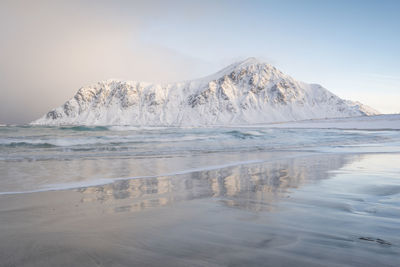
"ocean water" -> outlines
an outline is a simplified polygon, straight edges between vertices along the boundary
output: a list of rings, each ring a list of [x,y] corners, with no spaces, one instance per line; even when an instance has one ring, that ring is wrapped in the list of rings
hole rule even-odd
[[[6,194],[76,188],[93,185],[106,184],[118,180],[171,175],[274,160],[278,158],[294,157],[310,153],[399,152],[400,131],[369,131],[322,129],[275,129],[258,126],[246,127],[194,128],[132,127],[127,126],[91,127],[81,126],[55,127],[10,126],[0,128],[0,194]]]

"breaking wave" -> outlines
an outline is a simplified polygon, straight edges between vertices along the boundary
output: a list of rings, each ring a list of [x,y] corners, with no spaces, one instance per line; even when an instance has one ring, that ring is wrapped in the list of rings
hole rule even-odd
[[[249,139],[256,138],[261,136],[265,136],[265,133],[263,133],[255,131],[244,131],[235,130],[227,132],[227,134],[234,137],[234,138],[243,139]]]
[[[13,148],[21,147],[32,148],[49,148],[56,147],[58,146],[48,143],[39,143],[21,142],[11,142],[7,144],[0,144],[0,146],[8,147]]]
[[[108,131],[109,129],[109,127],[105,126],[71,126],[69,127],[62,127],[58,128],[61,130],[78,131]]]

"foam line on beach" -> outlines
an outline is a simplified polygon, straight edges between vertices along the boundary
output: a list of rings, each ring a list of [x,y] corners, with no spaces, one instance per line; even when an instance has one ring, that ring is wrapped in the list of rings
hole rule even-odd
[[[155,175],[139,176],[119,178],[103,178],[87,181],[81,182],[77,182],[54,184],[50,184],[43,188],[38,189],[34,190],[20,191],[16,191],[0,192],[0,195],[4,195],[25,194],[45,192],[52,191],[58,191],[76,189],[82,188],[99,186],[113,183],[119,181],[137,179],[146,179],[160,177],[168,177],[177,175],[181,175],[204,171],[208,171],[244,165],[254,164],[267,162],[272,160],[250,160],[248,161],[242,161],[206,167],[188,169],[164,174]]]

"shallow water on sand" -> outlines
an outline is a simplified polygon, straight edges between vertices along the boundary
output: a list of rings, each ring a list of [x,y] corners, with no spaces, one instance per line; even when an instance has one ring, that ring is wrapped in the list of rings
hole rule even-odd
[[[372,131],[321,129],[273,129],[260,126],[247,127],[195,128],[130,127],[126,126],[92,127],[81,126],[65,127],[45,127],[15,126],[13,127],[0,127],[0,194],[31,192],[83,187],[92,185],[109,183],[115,180],[187,173],[197,170],[205,170],[271,160],[316,152],[332,153],[377,152],[400,152],[400,131]]]
[[[297,154],[285,157],[278,153],[270,152],[270,160],[265,162],[255,162],[173,175],[119,180],[106,184],[67,190],[42,192],[27,194],[0,195],[0,240],[8,240],[0,243],[0,262],[5,266],[186,266],[397,266],[400,252],[400,154],[396,153],[329,153]]]

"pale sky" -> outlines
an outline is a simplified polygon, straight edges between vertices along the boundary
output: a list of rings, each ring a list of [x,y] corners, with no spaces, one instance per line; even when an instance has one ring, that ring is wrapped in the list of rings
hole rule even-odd
[[[208,75],[233,62],[250,57],[256,57],[275,66],[287,74],[301,81],[320,84],[332,92],[343,98],[360,101],[384,113],[400,113],[400,1],[335,0],[249,1],[97,1],[93,0],[81,1],[35,1],[1,0],[0,8],[0,123],[21,124],[37,118],[71,98],[80,87],[100,80],[115,79],[153,81],[180,81]]]

